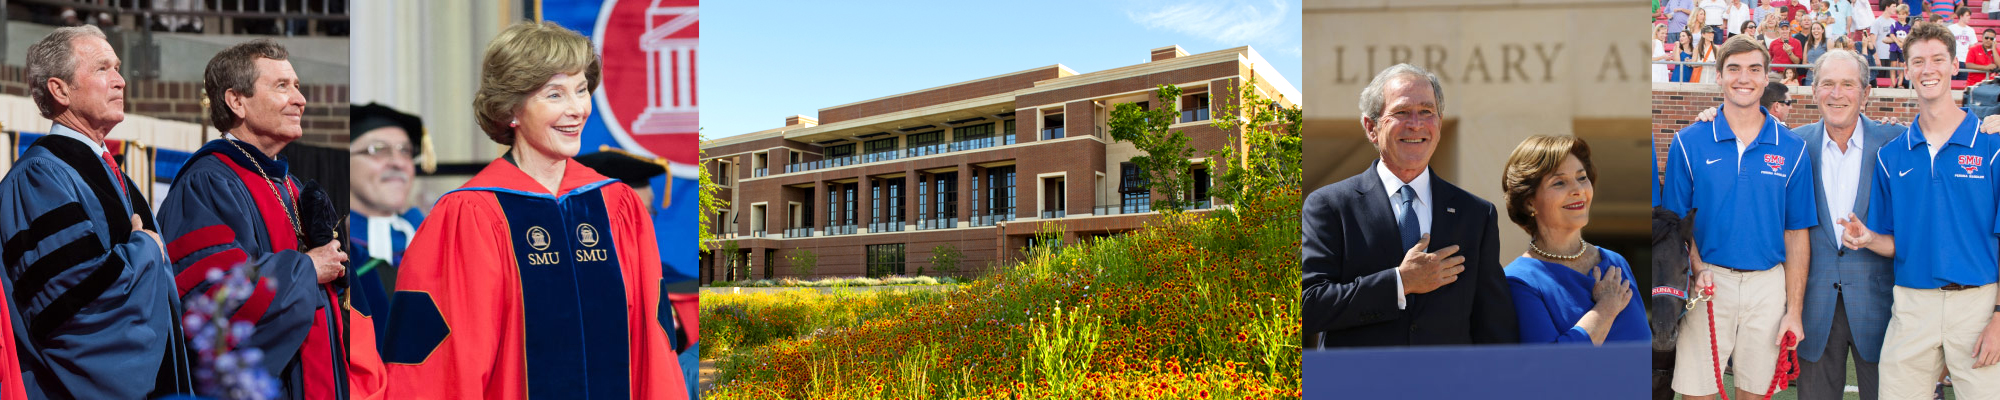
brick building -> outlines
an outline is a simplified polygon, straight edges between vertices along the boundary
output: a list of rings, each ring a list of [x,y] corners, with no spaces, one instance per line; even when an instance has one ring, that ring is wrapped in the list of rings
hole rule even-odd
[[[1060,221],[1065,242],[1137,229],[1154,214],[1149,207],[1156,195],[1139,188],[1144,175],[1127,161],[1140,153],[1130,144],[1111,140],[1107,125],[1110,111],[1119,103],[1164,104],[1153,93],[1158,84],[1181,86],[1180,118],[1170,127],[1187,135],[1198,156],[1231,143],[1231,133],[1211,126],[1210,114],[1231,103],[1237,86],[1255,76],[1260,95],[1294,107],[1300,94],[1249,46],[1190,55],[1176,45],[1151,50],[1151,62],[1090,73],[1078,73],[1058,64],[820,109],[816,118],[799,115],[786,118],[782,127],[703,142],[704,165],[714,176],[730,206],[712,216],[721,240],[737,242],[739,262],[747,262],[749,279],[794,275],[784,259],[794,251],[812,251],[818,258],[815,276],[860,276],[871,270],[908,275],[935,270],[927,260],[938,245],[950,245],[965,254],[959,271],[981,271],[1017,260],[1042,221]],[[1206,160],[1197,158],[1195,196],[1210,208]],[[715,268],[714,246],[704,246],[703,282],[731,279]]]

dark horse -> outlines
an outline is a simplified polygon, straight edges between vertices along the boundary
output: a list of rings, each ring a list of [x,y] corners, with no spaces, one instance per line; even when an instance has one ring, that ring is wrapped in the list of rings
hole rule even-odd
[[[1685,218],[1663,208],[1653,207],[1652,286],[1648,312],[1653,341],[1653,394],[1655,399],[1670,399],[1674,396],[1670,386],[1675,359],[1674,355],[1681,319],[1685,314],[1691,290],[1688,240],[1692,232],[1693,211]]]

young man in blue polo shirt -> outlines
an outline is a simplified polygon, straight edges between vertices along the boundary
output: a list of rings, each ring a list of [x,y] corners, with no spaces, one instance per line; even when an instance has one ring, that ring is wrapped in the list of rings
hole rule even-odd
[[[1955,40],[1943,25],[1922,22],[1912,29],[1904,47],[1909,82],[1917,93],[1920,114],[1911,128],[1881,149],[1873,172],[1875,179],[1865,226],[1850,215],[1840,221],[1846,232],[1842,240],[1850,248],[1865,248],[1894,259],[1895,281],[1892,315],[1880,355],[1880,383],[1882,398],[1929,398],[1937,375],[1948,370],[1959,398],[2000,399],[2000,357],[2000,286],[1994,285],[2000,276],[2000,222],[1995,192],[2000,192],[2000,177],[1993,174],[2000,155],[2000,140],[1976,133],[1978,121],[1951,99],[1950,77],[1956,74]]]
[[[1718,51],[1717,68],[1725,102],[1721,115],[1713,122],[1697,122],[1677,133],[1670,149],[1661,198],[1664,207],[1681,216],[1697,209],[1693,222],[1695,251],[1690,254],[1697,287],[1713,287],[1714,355],[1710,354],[1708,308],[1697,308],[1682,320],[1672,389],[1690,399],[1707,399],[1719,393],[1713,366],[1733,362],[1739,398],[1764,395],[1774,374],[1783,332],[1802,334],[1800,322],[1809,249],[1806,229],[1818,225],[1813,187],[1804,142],[1759,106],[1767,82],[1768,50],[1760,43],[1741,36],[1729,39]]]

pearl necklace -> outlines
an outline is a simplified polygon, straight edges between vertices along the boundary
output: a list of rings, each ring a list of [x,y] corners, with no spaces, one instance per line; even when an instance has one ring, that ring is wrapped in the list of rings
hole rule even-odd
[[[1531,240],[1529,244],[1532,251],[1542,256],[1554,259],[1565,260],[1574,260],[1584,255],[1588,251],[1592,249],[1592,245],[1587,242],[1580,239],[1580,249],[1574,254],[1565,256],[1552,254],[1541,249]]]

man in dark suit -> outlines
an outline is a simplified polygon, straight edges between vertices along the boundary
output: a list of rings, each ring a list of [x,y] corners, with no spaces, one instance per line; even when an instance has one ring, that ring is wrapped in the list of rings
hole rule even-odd
[[[1891,313],[1893,260],[1865,249],[1846,249],[1839,240],[1844,230],[1840,224],[1822,224],[1810,229],[1810,265],[1803,306],[1803,337],[1797,350],[1801,361],[1800,399],[1839,399],[1847,382],[1846,361],[1851,351],[1862,399],[1874,399],[1878,394],[1878,362]],[[1880,123],[1861,116],[1867,100],[1866,62],[1857,54],[1844,50],[1831,50],[1815,63],[1814,99],[1824,113],[1823,120],[1793,130],[1806,141],[1807,155],[1815,171],[1813,183],[1818,190],[1816,211],[1823,221],[1838,220],[1852,214],[1867,219],[1873,181],[1870,167],[1876,165],[1878,150],[1904,131],[1904,127]]]
[[[1437,77],[1419,67],[1400,63],[1377,74],[1361,95],[1362,124],[1381,157],[1366,172],[1314,191],[1304,202],[1302,217],[1302,323],[1308,347],[1401,346],[1518,342],[1519,330],[1498,252],[1497,213],[1493,205],[1433,175],[1427,167],[1441,137],[1443,96]]]

